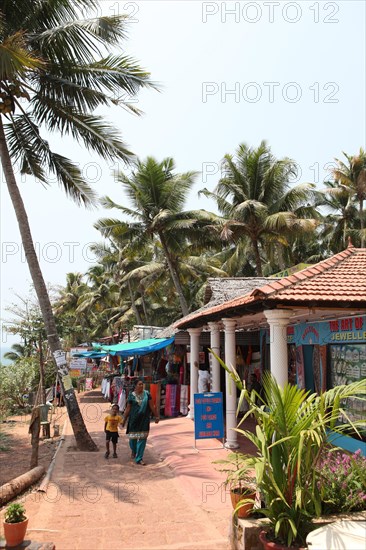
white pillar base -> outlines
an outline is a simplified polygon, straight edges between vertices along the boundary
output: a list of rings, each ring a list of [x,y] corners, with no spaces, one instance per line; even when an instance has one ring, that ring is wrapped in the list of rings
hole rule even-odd
[[[224,447],[228,449],[232,449],[234,450],[239,448],[239,444],[237,443],[229,443],[228,441],[224,443]]]

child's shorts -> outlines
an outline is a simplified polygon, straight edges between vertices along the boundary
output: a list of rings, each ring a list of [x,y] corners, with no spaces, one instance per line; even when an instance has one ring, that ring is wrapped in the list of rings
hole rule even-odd
[[[108,441],[112,441],[112,443],[117,443],[119,435],[118,432],[112,432],[107,430],[106,433],[106,440]]]

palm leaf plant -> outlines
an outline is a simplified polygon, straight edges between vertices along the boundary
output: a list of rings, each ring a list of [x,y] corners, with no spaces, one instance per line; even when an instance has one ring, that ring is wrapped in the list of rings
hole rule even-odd
[[[49,346],[54,354],[62,349],[49,297],[35,250],[26,210],[15,176],[15,167],[19,167],[22,174],[33,176],[39,184],[48,185],[50,174],[54,175],[66,194],[79,204],[94,205],[96,197],[76,163],[51,149],[46,132],[54,132],[63,137],[71,136],[91,153],[106,159],[129,161],[131,154],[124,144],[118,131],[94,113],[98,107],[120,105],[137,114],[137,109],[124,101],[123,97],[135,95],[143,87],[152,86],[149,76],[134,60],[123,54],[111,54],[125,37],[125,16],[95,16],[100,3],[94,0],[9,0],[0,5],[0,159],[9,193],[16,215],[26,257],[46,328]],[[87,432],[73,390],[68,389],[66,403],[78,448],[84,450],[97,450],[96,446]],[[60,366],[60,374],[65,375],[65,368]]]
[[[217,357],[221,365],[225,368],[241,391],[238,410],[243,400],[247,400],[249,408],[238,424],[236,430],[255,445],[256,456],[245,455],[244,465],[247,469],[254,468],[259,491],[265,507],[260,511],[269,519],[269,536],[286,546],[305,544],[306,536],[312,528],[310,520],[321,515],[322,509],[321,495],[318,487],[321,477],[320,463],[322,452],[327,446],[330,431],[341,434],[346,432],[351,428],[357,432],[361,421],[352,422],[343,408],[344,401],[351,397],[364,400],[366,392],[364,381],[336,387],[319,395],[287,383],[283,389],[269,372],[265,372],[263,378],[264,396],[260,396],[255,391],[249,392],[241,381],[235,369],[229,367]],[[250,414],[256,419],[256,429],[254,433],[244,429],[243,424]],[[346,420],[339,424],[340,414]]]
[[[230,489],[231,498],[234,509],[234,513],[237,513],[239,517],[243,518],[248,516],[253,508],[256,495],[256,484],[255,473],[253,469],[249,471],[245,455],[239,452],[233,452],[228,454],[226,459],[215,460],[214,463],[220,465],[217,469],[226,474],[226,478],[224,482],[224,486]]]

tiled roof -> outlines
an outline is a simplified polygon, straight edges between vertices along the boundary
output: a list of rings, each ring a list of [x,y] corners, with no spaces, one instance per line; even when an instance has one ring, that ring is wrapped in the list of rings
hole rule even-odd
[[[274,278],[258,277],[227,277],[225,278],[208,278],[205,293],[205,299],[209,301],[205,305],[184,317],[179,319],[169,326],[157,333],[157,337],[162,338],[171,336],[178,330],[176,325],[190,320],[191,318],[203,313],[215,306],[225,303],[237,297],[245,295],[254,289],[270,281],[274,281]]]
[[[265,285],[255,289],[249,293],[209,308],[202,312],[197,311],[176,323],[176,327],[185,326],[188,321],[217,314],[231,309],[242,308],[265,301],[274,304],[304,304],[308,303],[321,305],[323,303],[332,306],[339,306],[343,304],[355,304],[366,308],[366,249],[358,249],[351,245],[345,250],[328,259],[282,279],[268,281]]]

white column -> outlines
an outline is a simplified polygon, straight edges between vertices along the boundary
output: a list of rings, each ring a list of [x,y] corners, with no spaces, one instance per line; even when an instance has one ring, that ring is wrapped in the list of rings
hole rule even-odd
[[[198,368],[196,368],[194,364],[196,361],[199,366],[199,338],[203,328],[191,328],[187,330],[190,335],[190,402],[189,409],[188,418],[194,419],[194,395],[198,390]]]
[[[289,324],[289,320],[292,313],[290,310],[281,310],[275,309],[273,310],[266,310],[263,312],[268,321],[270,329],[270,358],[271,372],[274,377],[280,386],[283,388],[288,381],[288,358],[287,335],[287,328]]]
[[[231,449],[235,449],[239,447],[237,440],[237,432],[232,429],[237,427],[236,411],[237,407],[237,400],[236,398],[237,390],[236,386],[228,372],[225,373],[226,397],[226,438],[225,447]],[[223,319],[225,334],[225,363],[229,368],[236,367],[236,342],[235,333],[236,321],[233,319]]]
[[[209,322],[208,324],[210,331],[210,347],[215,354],[220,358],[220,332],[218,323],[214,322]],[[215,357],[211,355],[212,360],[211,371],[211,391],[216,392],[220,392],[220,369],[221,367],[219,361]]]

